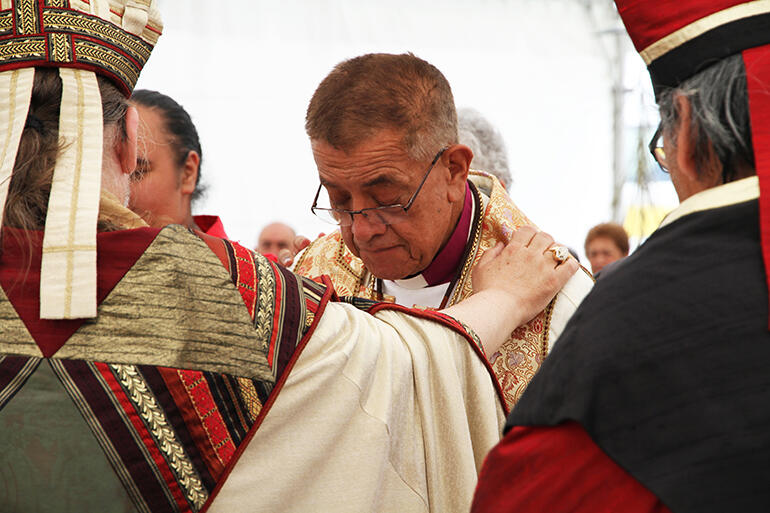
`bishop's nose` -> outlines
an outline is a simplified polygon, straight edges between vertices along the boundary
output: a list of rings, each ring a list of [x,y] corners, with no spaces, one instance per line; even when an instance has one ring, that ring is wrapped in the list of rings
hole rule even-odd
[[[354,214],[351,226],[351,230],[354,237],[357,241],[366,242],[379,235],[384,234],[387,229],[387,225],[377,222],[378,218],[376,213],[363,213],[359,214]]]

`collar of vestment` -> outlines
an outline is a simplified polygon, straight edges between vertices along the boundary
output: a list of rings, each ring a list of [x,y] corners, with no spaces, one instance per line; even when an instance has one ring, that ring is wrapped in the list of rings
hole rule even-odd
[[[224,229],[222,221],[218,216],[210,215],[198,215],[193,217],[194,222],[205,234],[220,238],[227,239],[229,238]]]
[[[397,286],[408,289],[416,289],[448,283],[456,276],[458,267],[462,264],[463,257],[469,236],[474,209],[474,204],[470,187],[466,181],[466,189],[463,208],[460,218],[450,238],[431,263],[419,274],[406,278],[393,281]]]
[[[727,206],[759,198],[759,182],[756,175],[746,178],[711,188],[696,194],[681,202],[679,206],[665,217],[660,226],[661,228],[683,217],[692,213]]]
[[[122,204],[115,195],[102,188],[100,194],[99,217],[99,221],[120,229],[130,229],[148,227],[147,223],[142,218]]]

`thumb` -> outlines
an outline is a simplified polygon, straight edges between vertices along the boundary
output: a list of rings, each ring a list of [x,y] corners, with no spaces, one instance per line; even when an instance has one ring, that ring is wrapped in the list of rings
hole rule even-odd
[[[502,242],[498,242],[495,246],[486,251],[481,257],[479,261],[478,265],[486,265],[495,259],[502,252],[506,245]]]

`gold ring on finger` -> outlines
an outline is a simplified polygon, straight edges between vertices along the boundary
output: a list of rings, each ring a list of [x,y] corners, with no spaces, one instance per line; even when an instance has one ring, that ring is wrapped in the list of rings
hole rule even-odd
[[[558,264],[564,263],[570,256],[569,250],[563,246],[553,246],[547,250],[550,252],[554,261]]]

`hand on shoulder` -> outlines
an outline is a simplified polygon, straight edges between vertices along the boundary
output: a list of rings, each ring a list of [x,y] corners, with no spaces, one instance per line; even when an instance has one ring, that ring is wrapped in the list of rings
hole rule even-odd
[[[565,251],[554,245],[553,237],[528,225],[517,229],[507,246],[501,243],[487,251],[476,266],[472,275],[474,294],[470,297],[445,311],[471,327],[481,338],[488,355],[496,351],[514,329],[530,320],[543,310],[580,267],[573,257],[560,255]]]

